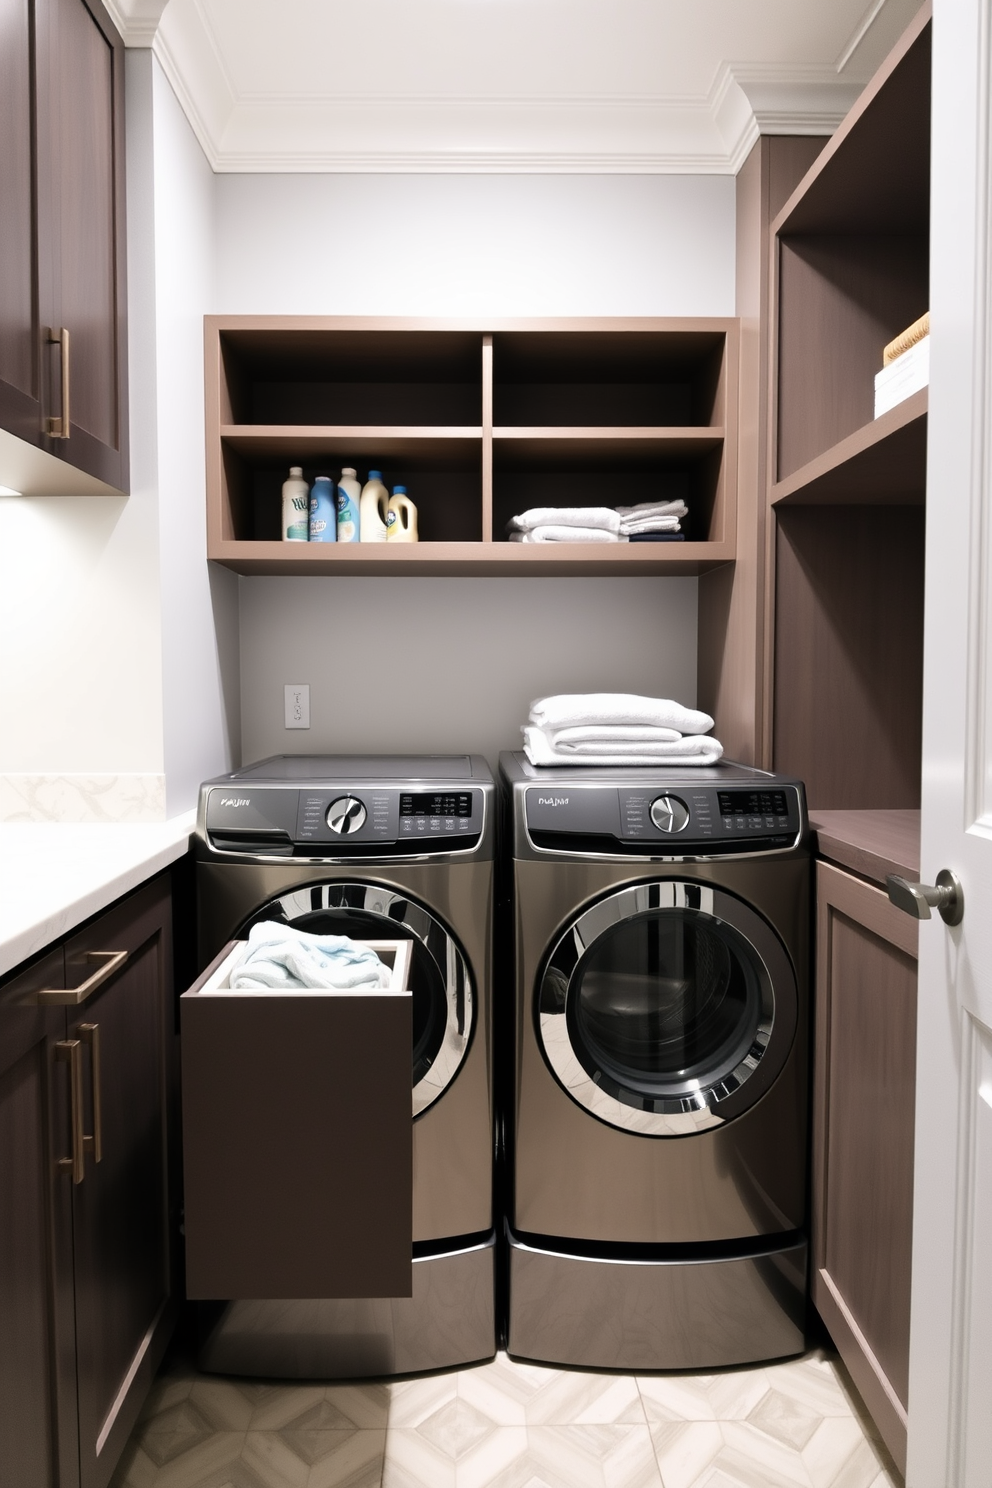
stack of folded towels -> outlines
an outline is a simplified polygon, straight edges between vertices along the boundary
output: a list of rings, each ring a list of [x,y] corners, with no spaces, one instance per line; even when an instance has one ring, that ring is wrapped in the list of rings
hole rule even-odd
[[[282,990],[380,988],[389,986],[390,972],[374,950],[346,936],[310,934],[273,921],[256,923],[250,930],[245,954],[229,977],[231,990]]]
[[[544,542],[581,542],[680,541],[685,539],[680,529],[681,520],[687,516],[688,508],[682,500],[641,503],[622,507],[533,508],[513,517],[507,527],[510,541],[533,543]]]
[[[533,765],[631,766],[636,765],[706,766],[722,757],[723,746],[708,733],[714,720],[703,712],[686,708],[672,700],[618,693],[553,695],[536,701],[531,706],[528,724],[523,728],[525,753]]]

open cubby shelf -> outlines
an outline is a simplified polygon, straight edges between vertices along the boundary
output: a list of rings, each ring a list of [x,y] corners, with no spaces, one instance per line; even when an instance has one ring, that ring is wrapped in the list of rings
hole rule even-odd
[[[316,317],[206,317],[208,557],[242,573],[698,573],[735,559],[736,547],[738,323],[730,319],[513,321],[488,326]],[[286,544],[279,542],[280,488],[290,464],[300,464],[308,481],[352,463],[364,480],[369,468],[379,468],[387,485],[403,482],[418,508],[419,544]],[[683,543],[519,544],[506,540],[506,524],[513,515],[534,506],[616,506],[680,495],[690,507]]]

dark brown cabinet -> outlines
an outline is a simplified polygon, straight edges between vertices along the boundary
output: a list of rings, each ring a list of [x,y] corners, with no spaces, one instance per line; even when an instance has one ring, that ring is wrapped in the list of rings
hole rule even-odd
[[[171,958],[171,918],[168,880],[162,877],[130,896],[0,988],[0,1413],[0,1462],[20,1488],[105,1488],[136,1418],[174,1322],[172,1135],[176,1047]],[[69,1002],[88,980],[93,991],[80,1002]]]
[[[891,905],[882,886],[822,860],[817,865],[817,939],[814,1083],[813,1220],[812,1299],[894,1459],[905,1472],[908,1385],[915,1103],[918,924]],[[821,848],[880,881],[891,870],[917,879],[913,861],[914,812],[814,812]]]
[[[0,117],[4,147],[0,161],[0,427],[113,489],[127,490],[126,303],[124,215],[124,47],[98,0],[0,0]],[[42,473],[35,491],[45,493]]]

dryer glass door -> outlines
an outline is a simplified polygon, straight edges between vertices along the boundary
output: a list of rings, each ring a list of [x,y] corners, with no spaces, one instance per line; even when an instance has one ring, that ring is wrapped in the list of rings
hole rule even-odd
[[[413,943],[410,978],[413,1006],[413,1047],[412,1062],[413,1116],[425,1112],[452,1083],[468,1052],[475,1012],[475,997],[466,959],[448,928],[420,902],[377,884],[348,881],[313,884],[284,894],[254,914],[238,932],[242,936],[257,922],[272,920],[312,934],[344,934],[356,939],[410,939]]]
[[[613,892],[577,917],[557,942],[547,962],[539,989],[538,1022],[542,1046],[553,1072],[576,1101],[609,1124],[653,1135],[686,1135],[726,1121],[757,1101],[780,1070],[792,1044],[796,1023],[796,983],[788,957],[770,926],[741,900],[714,887],[666,880]]]

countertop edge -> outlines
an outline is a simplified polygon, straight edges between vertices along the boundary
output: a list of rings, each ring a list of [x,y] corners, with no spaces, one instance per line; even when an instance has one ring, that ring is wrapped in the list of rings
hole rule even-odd
[[[183,856],[196,823],[193,810],[164,822],[135,824],[93,824],[21,823],[0,825],[0,979]]]

